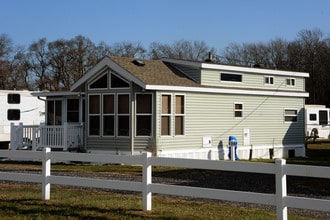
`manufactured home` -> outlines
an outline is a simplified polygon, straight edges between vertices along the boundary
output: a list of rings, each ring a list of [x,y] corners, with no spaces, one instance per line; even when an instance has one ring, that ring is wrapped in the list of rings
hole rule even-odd
[[[11,124],[17,124],[21,123],[29,125],[39,125],[44,122],[45,116],[45,102],[32,95],[31,96],[32,91],[22,90],[0,90],[0,105],[1,103],[0,112],[0,148],[8,149],[10,141]]]
[[[330,138],[330,110],[328,107],[327,109],[325,105],[305,105],[306,119],[306,136],[308,137],[312,137],[316,136],[319,138],[326,138],[326,139]]]
[[[48,126],[48,138],[40,138],[40,142],[44,141],[44,146],[56,146],[46,142],[52,139],[50,133],[64,136],[59,145],[65,150],[71,147],[82,148],[88,152],[111,152],[118,155],[129,154],[138,154],[150,150],[155,156],[219,160],[217,159],[228,159],[228,136],[235,136],[237,140],[237,153],[239,158],[263,158],[271,156],[277,157],[304,156],[305,120],[304,112],[305,98],[309,96],[305,89],[305,79],[309,77],[309,73],[224,65],[210,62],[198,62],[165,58],[160,60],[146,60],[122,57],[105,57],[71,87],[71,91],[63,92],[36,93],[35,96],[46,96],[46,126]],[[81,132],[74,132],[70,125],[77,125]],[[54,132],[55,127],[63,130]]]

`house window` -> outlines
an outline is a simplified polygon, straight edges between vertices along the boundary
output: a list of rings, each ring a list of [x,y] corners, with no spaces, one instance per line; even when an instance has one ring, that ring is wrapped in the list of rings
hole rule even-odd
[[[67,121],[70,122],[79,122],[79,99],[68,99],[67,104]]]
[[[320,110],[319,113],[319,124],[322,125],[328,125],[328,112],[323,110]]]
[[[242,82],[242,75],[240,74],[225,73],[221,73],[220,76],[221,81],[237,82]]]
[[[171,95],[162,95],[162,104],[161,121],[161,135],[170,135],[170,130],[171,126],[170,120],[171,122]]]
[[[115,108],[114,110],[115,103],[114,98],[114,94],[105,94],[107,95],[103,95],[103,135],[106,136],[113,136],[115,135],[114,130],[115,118],[114,120],[115,114]]]
[[[289,86],[295,86],[295,79],[293,78],[287,78],[286,81],[286,85]]]
[[[10,121],[12,121],[10,120],[16,121],[20,120],[20,110],[18,109],[8,109],[7,112],[7,120]]]
[[[47,125],[62,125],[62,101],[60,100],[47,100]]]
[[[317,115],[315,114],[310,114],[309,116],[309,120],[312,121],[316,121],[317,119]]]
[[[239,103],[235,103],[234,106],[234,116],[235,118],[239,118],[243,117],[243,104]]]
[[[287,122],[297,122],[297,112],[299,111],[292,109],[285,109],[284,112],[284,121]]]
[[[104,75],[97,79],[93,82],[92,81],[92,85],[91,83],[89,87],[91,89],[106,89],[108,86],[108,74],[104,74]]]
[[[100,95],[89,95],[89,135],[95,135],[99,136],[100,134],[100,120],[101,116],[100,107]]]
[[[152,134],[152,94],[137,94],[136,97],[136,136],[151,136]]]
[[[8,94],[7,96],[7,100],[8,104],[20,104],[20,94]]]
[[[270,76],[265,76],[264,79],[264,84],[267,85],[273,85],[274,83],[274,77]]]
[[[127,94],[118,94],[118,110],[117,114],[118,122],[118,136],[129,136],[129,129],[130,125],[129,114],[130,113],[129,106],[130,106],[129,95]]]
[[[129,84],[127,82],[113,74],[111,74],[111,88],[129,88]]]
[[[184,126],[185,112],[185,97],[182,95],[176,95],[175,98],[175,135],[184,135]]]

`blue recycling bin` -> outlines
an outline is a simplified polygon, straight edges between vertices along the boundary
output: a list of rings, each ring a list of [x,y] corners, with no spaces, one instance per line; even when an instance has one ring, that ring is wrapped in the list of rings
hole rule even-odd
[[[229,145],[229,151],[228,155],[229,159],[232,159],[231,152],[231,146],[234,146],[234,152],[235,160],[239,160],[239,158],[237,154],[237,150],[238,144],[237,138],[234,136],[229,136],[229,142],[228,147]]]

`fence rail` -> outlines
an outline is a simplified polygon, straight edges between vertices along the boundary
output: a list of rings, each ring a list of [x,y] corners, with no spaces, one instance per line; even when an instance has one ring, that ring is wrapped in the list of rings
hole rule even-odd
[[[277,219],[287,219],[287,207],[309,209],[330,212],[330,200],[290,196],[287,195],[286,175],[302,176],[320,178],[330,178],[330,167],[325,167],[294,165],[289,165],[282,159],[276,159],[275,164],[267,163],[235,162],[231,161],[217,161],[186,159],[166,158],[152,157],[150,153],[146,153],[142,155],[130,156],[118,156],[107,154],[90,154],[59,152],[51,152],[51,148],[46,148],[41,152],[0,150],[0,158],[38,160],[42,161],[42,174],[32,174],[20,173],[0,172],[0,180],[33,182],[42,184],[42,199],[46,200],[50,200],[50,185],[52,184],[111,189],[142,192],[142,209],[147,211],[152,209],[152,193],[168,194],[182,196],[186,196],[251,203],[256,203],[276,206]],[[276,194],[270,194],[205,188],[152,183],[152,166],[165,166],[189,168],[215,170],[274,174],[275,178]],[[58,161],[74,161],[104,163],[139,164],[143,166],[142,177],[142,182],[112,180],[77,177],[57,176],[51,175],[51,160]]]

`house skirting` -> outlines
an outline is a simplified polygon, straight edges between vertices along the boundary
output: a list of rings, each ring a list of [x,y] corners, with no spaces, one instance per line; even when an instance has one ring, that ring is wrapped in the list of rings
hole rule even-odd
[[[302,143],[302,145],[296,145],[274,146],[259,146],[237,147],[237,154],[240,159],[245,159],[247,160],[253,158],[261,158],[265,159],[274,158],[304,157],[305,157],[305,147]],[[229,149],[230,148],[226,147],[222,149],[214,148],[204,148],[192,150],[163,150],[156,155],[160,157],[181,158],[197,159],[220,160],[229,160],[230,158],[228,157]]]

